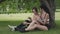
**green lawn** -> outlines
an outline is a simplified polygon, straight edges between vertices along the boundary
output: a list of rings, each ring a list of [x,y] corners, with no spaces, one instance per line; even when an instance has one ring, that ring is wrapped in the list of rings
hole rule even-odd
[[[51,29],[48,31],[32,31],[24,33],[19,32],[17,31],[13,31],[13,32],[9,30],[8,25],[7,27],[8,24],[13,25],[18,25],[23,21],[26,19],[28,19],[26,18],[32,15],[31,13],[24,14],[26,13],[22,14],[8,14],[10,15],[6,14],[0,14],[0,34],[60,34],[60,15],[59,17],[60,13],[60,12],[56,12],[55,15],[56,13],[55,17],[56,15],[55,20],[56,24],[56,28],[52,29]]]

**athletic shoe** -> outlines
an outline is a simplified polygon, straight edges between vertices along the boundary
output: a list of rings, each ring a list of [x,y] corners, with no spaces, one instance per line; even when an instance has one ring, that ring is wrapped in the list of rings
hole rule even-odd
[[[10,31],[15,31],[16,26],[14,26],[8,25],[8,27],[12,30]]]

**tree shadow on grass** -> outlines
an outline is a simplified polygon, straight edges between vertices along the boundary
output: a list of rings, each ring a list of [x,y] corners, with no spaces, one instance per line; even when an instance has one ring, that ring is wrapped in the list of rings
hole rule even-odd
[[[25,20],[21,20],[19,21],[0,21],[0,26],[4,26],[11,25],[15,25],[15,26],[20,24]]]
[[[56,30],[60,30],[60,20],[56,20],[55,22],[56,24],[54,29]]]
[[[29,33],[27,34],[32,33],[36,33],[34,34],[41,33],[45,32],[43,33],[47,32],[46,33],[48,32],[51,33],[56,31],[58,33],[60,29],[60,21],[58,20],[56,20],[56,27],[51,29],[48,31],[43,31],[36,29],[38,30],[35,30],[24,33],[22,34],[26,34]],[[21,24],[24,20],[19,20],[21,21],[0,21],[0,28],[1,26],[3,28],[2,32],[3,31],[6,29],[7,31],[8,28],[7,25],[17,25]],[[8,31],[9,31],[10,30],[8,30]]]

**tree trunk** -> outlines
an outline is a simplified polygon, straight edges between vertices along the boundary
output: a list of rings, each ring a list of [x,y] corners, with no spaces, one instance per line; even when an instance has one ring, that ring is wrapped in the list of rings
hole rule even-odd
[[[55,8],[56,10],[55,4],[55,0],[40,0],[41,4],[41,6],[44,5],[48,8],[49,12],[49,16],[50,22],[49,20],[51,27],[54,27],[55,25]]]
[[[50,25],[51,23],[53,28],[55,25],[55,11],[56,9],[55,4],[55,0],[47,0],[49,4],[51,9],[50,14]]]

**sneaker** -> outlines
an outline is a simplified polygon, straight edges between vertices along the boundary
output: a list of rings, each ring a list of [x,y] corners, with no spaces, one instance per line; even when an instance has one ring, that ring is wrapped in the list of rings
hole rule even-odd
[[[7,27],[9,27],[11,31],[15,31],[16,26],[7,25],[9,26]]]

